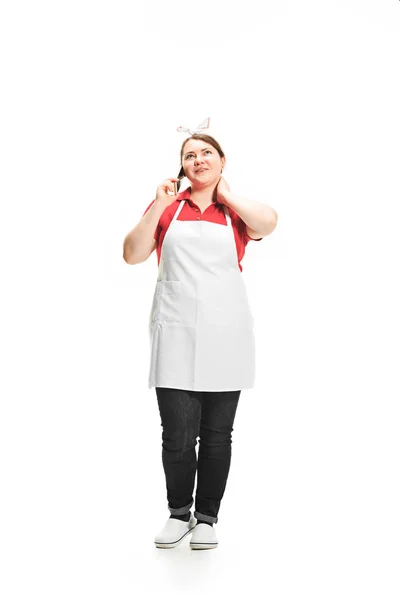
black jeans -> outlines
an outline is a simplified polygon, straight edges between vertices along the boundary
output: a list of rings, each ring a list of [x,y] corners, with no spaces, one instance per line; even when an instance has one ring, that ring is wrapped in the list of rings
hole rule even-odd
[[[166,481],[168,507],[171,515],[182,515],[187,513],[193,505],[193,494],[195,478],[197,470],[197,483],[194,518],[211,523],[217,523],[220,504],[224,493],[230,467],[233,424],[241,391],[207,392],[155,387],[161,419],[162,430],[162,458]],[[200,435],[198,462],[195,448]]]

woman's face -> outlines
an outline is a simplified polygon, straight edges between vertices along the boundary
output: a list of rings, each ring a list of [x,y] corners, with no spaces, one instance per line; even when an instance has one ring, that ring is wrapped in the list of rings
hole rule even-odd
[[[186,177],[194,184],[199,184],[199,187],[203,187],[202,184],[208,185],[220,179],[221,173],[221,169],[225,164],[225,157],[221,157],[216,149],[212,145],[202,140],[191,139],[184,145],[182,160],[182,164]]]

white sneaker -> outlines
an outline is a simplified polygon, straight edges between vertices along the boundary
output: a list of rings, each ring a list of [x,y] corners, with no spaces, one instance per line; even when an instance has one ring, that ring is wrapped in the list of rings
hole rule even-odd
[[[179,519],[169,518],[164,527],[155,537],[154,541],[157,548],[163,548],[167,549],[177,547],[181,542],[195,527],[197,520],[191,515],[188,523]]]
[[[217,548],[218,542],[214,527],[203,523],[200,523],[195,526],[190,542],[190,549],[210,549]]]

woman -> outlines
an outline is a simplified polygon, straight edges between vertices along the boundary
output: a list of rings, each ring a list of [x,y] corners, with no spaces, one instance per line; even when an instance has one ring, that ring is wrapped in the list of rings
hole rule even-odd
[[[231,433],[241,390],[254,387],[255,361],[253,319],[241,273],[240,261],[244,254],[244,248],[250,239],[260,240],[274,230],[277,220],[277,212],[267,205],[232,194],[222,174],[227,159],[218,143],[212,136],[194,132],[181,147],[181,170],[177,178],[166,179],[157,188],[156,197],[146,210],[141,221],[124,240],[124,259],[129,264],[143,263],[157,247],[159,269],[149,324],[151,352],[148,388],[155,387],[162,424],[162,456],[170,517],[154,540],[157,548],[171,548],[176,546],[193,530],[190,545],[192,549],[216,548],[218,543],[213,525],[219,521],[217,516],[226,485],[231,459]],[[181,193],[173,194],[174,185],[185,175],[192,185]],[[196,471],[197,483],[194,518],[191,512]],[[200,439],[197,463],[195,449],[198,435]]]

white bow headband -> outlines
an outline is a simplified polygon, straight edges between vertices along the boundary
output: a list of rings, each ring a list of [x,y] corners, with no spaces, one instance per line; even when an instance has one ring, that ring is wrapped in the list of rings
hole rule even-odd
[[[177,131],[182,132],[187,132],[191,135],[197,134],[202,132],[202,130],[207,129],[209,128],[210,118],[206,118],[200,125],[198,125],[197,129],[193,130],[190,129],[182,126],[177,127]]]

